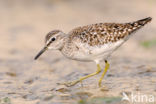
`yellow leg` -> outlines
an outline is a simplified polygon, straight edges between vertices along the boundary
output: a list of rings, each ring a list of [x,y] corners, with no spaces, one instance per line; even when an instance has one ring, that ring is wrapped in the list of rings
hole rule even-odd
[[[101,69],[99,64],[97,64],[97,71],[93,73],[86,76],[80,78],[79,80],[81,81],[95,75],[101,72]]]
[[[109,68],[109,62],[108,64],[107,60],[105,60],[105,67],[104,72],[103,72],[101,77],[99,81],[99,87],[101,87],[101,84],[102,80],[104,77],[106,73]]]
[[[93,73],[86,76],[82,77],[79,79],[71,82],[63,83],[62,84],[67,86],[68,87],[72,86],[84,80],[85,79],[86,79],[95,75],[96,75],[101,72],[101,69],[99,64],[97,64],[97,71]]]

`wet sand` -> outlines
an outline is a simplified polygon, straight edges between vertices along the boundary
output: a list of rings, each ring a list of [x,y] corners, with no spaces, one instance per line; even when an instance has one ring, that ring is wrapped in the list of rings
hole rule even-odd
[[[84,1],[68,0],[45,0],[33,1],[29,0],[25,1],[24,0],[6,1],[0,0],[0,47],[1,51],[0,58],[0,104],[3,102],[14,104],[78,104],[99,104],[106,104],[110,97],[109,104],[120,104],[126,102],[121,102],[122,92],[124,92],[129,95],[132,93],[139,93],[149,95],[154,95],[156,100],[156,45],[152,45],[151,47],[146,47],[141,43],[145,41],[156,40],[156,16],[155,12],[156,8],[156,0],[134,0],[130,1],[126,0],[120,0],[116,1],[110,0],[88,0]],[[54,29],[60,29],[66,33],[75,27],[100,22],[129,22],[144,18],[149,16],[153,18],[152,22],[136,33],[114,53],[112,55],[108,61],[110,62],[110,68],[102,83],[102,87],[98,88],[98,81],[102,73],[86,80],[72,87],[68,87],[61,85],[57,85],[58,82],[71,81],[80,77],[96,71],[96,65],[92,62],[81,62],[67,59],[61,55],[61,53],[57,51],[48,51],[41,56],[39,60],[35,61],[33,59],[37,53],[44,45],[44,36],[50,31]],[[104,69],[104,61],[100,64]]]

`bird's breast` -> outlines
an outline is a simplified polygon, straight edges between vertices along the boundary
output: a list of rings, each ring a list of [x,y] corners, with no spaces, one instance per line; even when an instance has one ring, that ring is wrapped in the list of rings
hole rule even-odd
[[[113,43],[109,43],[99,46],[91,46],[87,44],[77,43],[69,44],[63,48],[65,49],[62,50],[62,54],[68,58],[75,60],[86,61],[102,60],[107,58],[110,54],[124,42],[124,40],[120,40],[118,41]]]

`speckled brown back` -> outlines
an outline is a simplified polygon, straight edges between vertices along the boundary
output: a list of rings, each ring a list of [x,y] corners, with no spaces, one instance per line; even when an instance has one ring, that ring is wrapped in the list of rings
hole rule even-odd
[[[72,39],[75,38],[75,37],[80,39],[82,43],[88,43],[90,46],[101,45],[111,42],[115,42],[121,39],[123,39],[127,36],[132,34],[130,33],[132,33],[137,30],[144,26],[146,24],[151,21],[151,17],[147,18],[130,23],[118,24],[120,23],[99,23],[85,26],[76,28],[74,29],[70,32],[69,33],[70,37],[68,38]]]

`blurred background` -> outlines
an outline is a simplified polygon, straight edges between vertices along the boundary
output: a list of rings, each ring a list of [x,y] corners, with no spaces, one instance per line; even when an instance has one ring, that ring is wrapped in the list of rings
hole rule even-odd
[[[156,0],[0,0],[0,73],[0,102],[6,101],[17,104],[30,104],[42,104],[47,102],[51,104],[55,103],[82,103],[84,104],[90,102],[92,98],[99,97],[103,99],[99,101],[105,103],[105,97],[122,97],[121,93],[124,91],[129,93],[139,91],[144,94],[156,94],[156,46],[156,4]],[[109,71],[103,82],[104,87],[98,89],[97,82],[100,75],[89,79],[83,82],[84,88],[79,84],[71,88],[67,88],[64,86],[60,86],[55,83],[59,82],[73,80],[95,71],[96,67],[93,63],[84,63],[66,59],[57,51],[48,51],[40,57],[40,59],[36,61],[33,60],[34,57],[43,46],[44,44],[44,36],[50,31],[54,29],[59,29],[67,33],[72,29],[79,26],[102,22],[112,22],[121,23],[130,22],[145,18],[149,16],[153,18],[152,22],[137,32],[123,45],[115,52],[110,59],[111,66]],[[112,103],[115,100],[112,98]],[[103,63],[100,64],[104,67]]]

